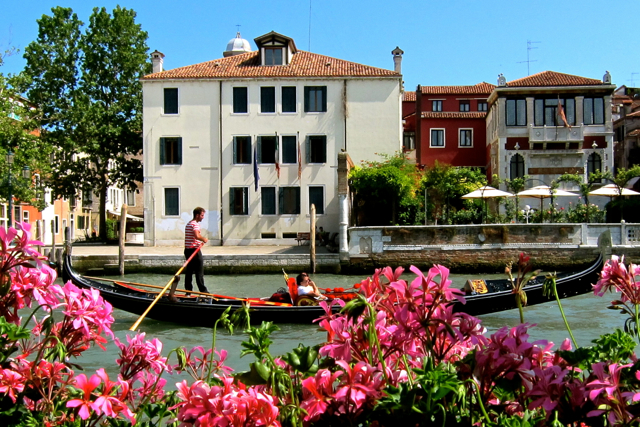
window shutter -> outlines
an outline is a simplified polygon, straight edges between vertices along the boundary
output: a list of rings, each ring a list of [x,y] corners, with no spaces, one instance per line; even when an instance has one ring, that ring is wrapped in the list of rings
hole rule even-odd
[[[326,163],[327,161],[327,147],[326,136],[321,140],[322,146],[322,163]]]
[[[295,212],[296,214],[300,214],[301,210],[300,205],[301,207],[300,196],[300,187],[296,187],[296,191],[295,192],[296,196],[295,201],[296,201]]]
[[[257,153],[258,163],[262,163],[262,138],[263,137],[259,136],[257,142]]]
[[[160,140],[160,164],[162,165],[166,164],[165,151],[165,138],[161,137]]]
[[[306,149],[305,155],[306,159],[306,163],[311,163],[311,143],[310,138],[311,137],[307,136],[305,144],[305,151]]]
[[[322,92],[322,111],[325,112],[327,111],[327,88],[325,85],[322,89],[321,94]]]
[[[176,164],[182,165],[182,137],[178,137],[176,143],[176,152],[177,150],[176,157]]]
[[[278,193],[279,210],[280,214],[284,213],[284,188],[282,187],[280,187]]]
[[[304,90],[304,110],[305,112],[309,112],[309,101],[310,87],[306,87],[305,85]]]
[[[235,194],[234,188],[230,188],[229,193],[230,204],[229,206],[230,210],[230,214],[233,215],[235,214],[234,208],[234,204]]]
[[[243,199],[243,209],[242,214],[247,215],[248,215],[248,189],[247,187],[243,187],[242,189]]]
[[[237,137],[233,137],[233,154],[232,163],[237,164],[238,162],[238,146],[237,148],[238,142]]]

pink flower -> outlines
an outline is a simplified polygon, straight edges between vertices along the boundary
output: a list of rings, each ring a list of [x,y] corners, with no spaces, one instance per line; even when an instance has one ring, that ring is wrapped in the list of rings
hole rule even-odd
[[[3,393],[9,396],[14,403],[16,403],[16,393],[21,393],[24,389],[24,379],[22,375],[16,372],[9,369],[0,369],[0,393]]]
[[[91,409],[93,409],[94,404],[91,399],[93,391],[97,388],[101,381],[100,377],[96,375],[92,375],[89,381],[84,374],[80,374],[75,379],[75,384],[83,393],[83,397],[79,399],[73,399],[67,402],[66,406],[71,408],[80,407],[78,414],[84,421],[91,416]]]

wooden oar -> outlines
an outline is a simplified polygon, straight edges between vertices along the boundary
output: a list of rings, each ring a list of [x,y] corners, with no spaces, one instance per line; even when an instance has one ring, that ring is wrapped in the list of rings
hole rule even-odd
[[[203,245],[200,245],[192,254],[186,261],[178,271],[171,279],[145,311],[129,329],[131,331],[135,331],[138,327],[141,322],[157,302],[169,288],[179,276],[180,274],[188,264],[195,256],[199,252]]]

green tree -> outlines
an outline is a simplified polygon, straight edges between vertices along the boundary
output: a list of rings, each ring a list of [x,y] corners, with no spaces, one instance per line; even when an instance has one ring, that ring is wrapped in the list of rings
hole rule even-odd
[[[616,187],[618,194],[621,194],[623,189],[631,180],[635,178],[640,177],[640,165],[635,165],[628,169],[617,169],[615,177],[611,176],[610,172],[604,173],[602,177],[612,182]],[[620,196],[615,204],[619,205],[620,209],[620,215],[621,219],[624,219],[624,206],[625,202]]]
[[[70,8],[54,7],[51,16],[44,15],[38,22],[39,31],[37,40],[29,44],[24,55],[27,62],[25,70],[27,97],[38,107],[33,121],[41,130],[41,138],[54,148],[53,172],[49,184],[55,197],[77,198],[80,192],[98,194],[100,201],[100,237],[106,240],[106,202],[108,187],[113,186],[136,189],[136,181],[142,181],[142,163],[133,157],[142,151],[142,102],[140,78],[151,69],[148,60],[147,35],[135,21],[136,12],[117,6],[110,15],[105,8],[94,8],[88,27],[83,31],[84,25]]]
[[[517,222],[518,218],[519,198],[518,193],[525,189],[525,182],[530,178],[528,175],[524,175],[524,176],[511,179],[504,179],[504,182],[508,191],[514,194],[515,205],[513,209],[514,211],[514,218]],[[494,175],[493,177],[496,184],[500,185],[499,184],[500,181],[497,175]]]
[[[422,206],[416,193],[420,176],[414,164],[408,163],[404,156],[398,154],[390,157],[383,156],[383,162],[371,161],[366,166],[353,168],[350,173],[350,186],[354,194],[354,204],[355,224],[360,225],[411,225],[418,224],[421,218]]]
[[[596,183],[600,183],[605,175],[600,171],[590,173],[586,183],[584,181],[582,175],[576,174],[564,174],[559,177],[557,181],[560,182],[571,182],[577,184],[579,188],[579,194],[583,197],[585,208],[586,222],[589,223],[590,221],[589,213],[590,215],[589,202],[589,194],[593,189]]]
[[[448,164],[443,164],[436,161],[433,167],[425,169],[422,186],[427,189],[429,202],[433,203],[435,212],[436,224],[439,219],[443,219],[445,223],[450,223],[452,214],[463,206],[461,196],[486,185],[486,178],[482,172],[476,168],[464,167],[455,167]]]

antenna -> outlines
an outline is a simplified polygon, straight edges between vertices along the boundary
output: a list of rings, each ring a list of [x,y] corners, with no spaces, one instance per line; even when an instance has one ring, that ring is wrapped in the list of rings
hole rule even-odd
[[[632,72],[631,75],[631,79],[626,80],[630,82],[631,82],[631,87],[635,87],[635,82],[634,75],[636,75],[640,74],[640,73],[636,72]]]
[[[537,47],[533,47],[532,44],[535,43],[542,43],[540,42],[527,40],[527,60],[525,61],[520,61],[516,63],[527,63],[527,72],[529,76],[530,74],[530,63],[533,62],[537,62],[537,60],[530,60],[530,51],[533,49],[537,49]]]
[[[309,13],[308,32],[308,50],[310,53],[311,49],[310,47],[311,39],[311,0],[309,0]]]

